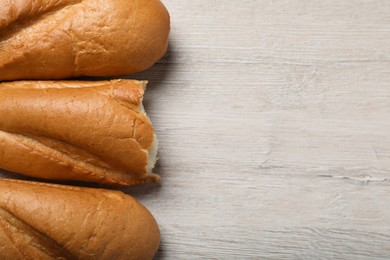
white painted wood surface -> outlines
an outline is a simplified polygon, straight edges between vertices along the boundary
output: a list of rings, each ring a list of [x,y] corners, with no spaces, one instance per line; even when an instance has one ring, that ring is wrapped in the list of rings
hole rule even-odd
[[[384,0],[191,0],[164,0],[172,19],[171,45],[168,55],[149,71],[131,77],[150,80],[145,103],[160,139],[160,159],[157,170],[162,178],[161,185],[125,189],[151,210],[160,225],[162,238],[158,259],[371,259],[390,259],[390,1]]]

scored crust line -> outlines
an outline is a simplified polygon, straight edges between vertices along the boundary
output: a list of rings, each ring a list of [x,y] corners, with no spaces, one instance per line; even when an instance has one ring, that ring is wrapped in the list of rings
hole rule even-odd
[[[33,244],[38,243],[35,247],[46,255],[52,258],[56,258],[60,257],[66,259],[78,259],[57,242],[46,234],[38,230],[21,219],[19,218],[8,210],[0,206],[0,227],[4,232],[5,234],[14,245],[17,250],[27,259],[29,259],[28,255],[25,255],[23,248],[19,248],[18,244],[13,236],[14,233],[17,232],[23,233],[23,238],[27,237],[33,240]]]

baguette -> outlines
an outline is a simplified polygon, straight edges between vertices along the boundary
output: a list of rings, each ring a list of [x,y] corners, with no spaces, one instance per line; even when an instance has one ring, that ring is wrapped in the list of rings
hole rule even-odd
[[[0,259],[104,259],[151,259],[158,249],[160,241],[160,233],[156,222],[150,212],[134,199],[120,192],[100,189],[83,188],[60,185],[45,184],[41,183],[0,179]]]
[[[143,109],[142,102],[146,82],[129,80],[93,81],[25,81],[0,83],[0,168],[33,177],[56,180],[73,180],[125,186],[144,183],[148,180],[157,181],[159,177],[151,172],[156,161],[157,145],[157,139],[150,121]]]
[[[141,71],[147,69],[163,56],[167,49],[170,26],[169,15],[163,4],[158,0],[45,0],[41,1],[29,0],[10,0],[1,2],[0,9],[0,80],[41,79],[59,79],[83,76],[117,76]]]

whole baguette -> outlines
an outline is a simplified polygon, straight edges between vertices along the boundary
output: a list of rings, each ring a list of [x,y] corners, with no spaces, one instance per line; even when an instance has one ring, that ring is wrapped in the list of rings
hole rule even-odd
[[[156,222],[151,213],[133,198],[120,192],[100,189],[83,188],[4,179],[0,179],[0,259],[10,259],[14,260],[23,259],[116,259],[151,259],[158,249],[160,241],[160,233]]]
[[[170,28],[170,19],[167,10],[159,0],[44,0],[40,1],[32,0],[9,0],[0,2],[0,80],[39,79],[58,79],[82,76],[117,76],[145,70],[151,66],[165,54],[168,44],[168,36]]]
[[[141,184],[148,180],[156,181],[159,177],[151,172],[156,160],[157,141],[150,121],[144,112],[142,102],[146,82],[129,80],[91,81],[25,81],[0,83],[0,168],[10,171],[34,177],[57,180],[73,180],[93,182],[115,185],[130,185]]]

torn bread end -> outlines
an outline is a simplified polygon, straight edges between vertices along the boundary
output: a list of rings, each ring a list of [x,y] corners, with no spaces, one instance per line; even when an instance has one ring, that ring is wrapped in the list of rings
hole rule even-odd
[[[153,142],[152,146],[148,149],[148,157],[147,174],[147,179],[153,182],[157,182],[160,178],[158,175],[153,173],[153,170],[158,159],[157,155],[158,151],[158,139],[156,135],[155,133],[153,136]],[[152,121],[145,111],[143,104],[143,97],[138,108],[140,112],[146,116],[150,123]],[[142,86],[145,91],[148,81],[141,81]]]
[[[153,181],[158,181],[158,180],[160,177],[152,172],[158,159],[157,155],[158,151],[158,140],[156,135],[154,133],[154,139],[153,144],[148,150],[148,156],[147,175],[148,179],[150,179]]]

